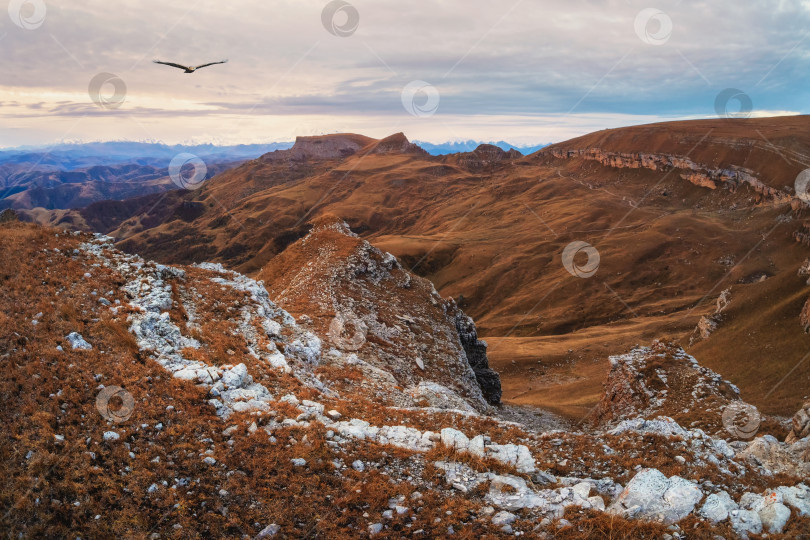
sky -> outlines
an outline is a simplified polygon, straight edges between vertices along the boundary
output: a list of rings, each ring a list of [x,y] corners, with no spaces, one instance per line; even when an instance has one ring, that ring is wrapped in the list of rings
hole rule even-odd
[[[810,113],[810,0],[731,1],[537,0],[329,0],[118,0],[10,0],[7,13],[0,11],[0,147],[79,141],[122,140],[230,144],[288,141],[298,136],[351,131],[378,138],[402,131],[413,141],[505,140],[518,145],[556,142],[601,129],[659,121],[732,115],[763,116]],[[193,65],[226,59],[229,63],[206,67],[192,74],[151,62],[155,59]]]

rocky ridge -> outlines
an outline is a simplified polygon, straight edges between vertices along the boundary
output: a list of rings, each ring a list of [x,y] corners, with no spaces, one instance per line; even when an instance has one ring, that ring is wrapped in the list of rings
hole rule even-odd
[[[744,185],[774,204],[794,203],[800,207],[806,205],[790,193],[768,186],[759,179],[752,170],[737,166],[732,166],[725,168],[713,168],[697,163],[686,157],[664,154],[607,152],[597,148],[568,150],[559,148],[548,149],[548,154],[559,159],[579,158],[590,161],[594,161],[611,168],[647,169],[661,172],[678,171],[681,178],[695,185],[713,190],[723,187],[733,192]]]
[[[746,492],[735,502],[719,484],[701,484],[677,475],[667,476],[655,468],[641,468],[624,487],[608,477],[564,477],[542,470],[538,464],[538,443],[550,435],[565,440],[565,433],[542,434],[516,442],[496,443],[486,433],[470,434],[450,426],[433,431],[402,425],[375,425],[361,418],[348,418],[320,401],[339,396],[312,373],[312,368],[323,362],[322,341],[315,333],[300,328],[294,318],[271,302],[261,283],[214,265],[202,264],[194,268],[196,284],[204,278],[221,288],[242,292],[250,302],[239,310],[234,309],[237,333],[244,339],[249,356],[281,373],[288,373],[322,396],[320,400],[304,399],[256,381],[245,364],[215,366],[186,358],[184,352],[202,346],[194,338],[183,335],[180,327],[171,321],[172,298],[178,288],[187,317],[186,330],[206,315],[194,304],[187,270],[166,267],[116,252],[104,236],[81,245],[80,250],[128,279],[122,289],[131,299],[130,330],[136,337],[139,348],[178,378],[209,388],[210,404],[225,421],[234,413],[248,413],[253,416],[251,431],[259,424],[272,441],[281,429],[319,427],[337,451],[351,441],[391,446],[425,454],[442,447],[450,450],[452,455],[488,459],[511,468],[515,473],[480,472],[463,460],[435,461],[448,488],[460,496],[472,496],[480,486],[486,490],[481,503],[502,509],[490,520],[504,533],[512,534],[518,525],[515,511],[531,517],[541,527],[557,519],[564,528],[567,508],[578,508],[673,525],[692,515],[713,523],[727,521],[739,535],[782,532],[790,518],[791,510],[807,516],[810,490],[806,485],[780,486],[762,493]],[[760,475],[774,474],[773,469],[802,471],[783,457],[769,460],[776,453],[795,452],[792,447],[767,436],[733,449],[725,440],[712,438],[700,429],[686,430],[671,418],[644,419],[664,409],[660,398],[667,390],[651,391],[646,381],[652,378],[645,370],[653,369],[658,381],[669,384],[674,371],[653,366],[650,360],[665,357],[702,376],[706,387],[693,387],[705,403],[706,393],[736,397],[736,389],[718,375],[697,365],[697,360],[670,346],[656,344],[610,361],[623,378],[637,381],[641,385],[627,393],[644,397],[627,410],[628,418],[603,434],[609,443],[635,433],[683,442],[681,452],[697,465],[713,466],[735,484],[758,469]],[[296,414],[281,413],[277,402],[292,407]],[[273,345],[262,343],[265,336],[281,339]],[[410,507],[394,504],[394,511],[411,512]],[[386,529],[384,524],[369,524],[369,531]],[[810,439],[803,439],[792,446],[810,447]],[[606,402],[612,401],[621,392],[607,392]],[[340,233],[346,235],[345,227],[333,223]],[[122,307],[114,306],[109,309],[117,313]]]
[[[739,389],[720,375],[701,365],[679,346],[671,343],[657,342],[649,347],[639,347],[627,354],[610,357],[611,369],[605,383],[605,395],[591,416],[591,421],[598,425],[609,426],[628,418],[653,418],[661,415],[674,417],[680,423],[699,427],[705,430],[723,434],[721,418],[723,410],[731,403],[741,401]],[[700,403],[699,409],[694,407],[694,403]]]
[[[360,238],[339,218],[327,215],[315,221],[308,235],[274,259],[260,273],[271,294],[281,306],[306,319],[309,325],[321,334],[332,347],[322,360],[325,365],[340,367],[351,366],[364,372],[365,378],[352,388],[356,392],[373,392],[374,398],[383,402],[401,405],[412,405],[399,394],[390,392],[390,386],[405,386],[404,394],[430,405],[482,411],[500,400],[500,383],[498,375],[488,367],[485,342],[478,340],[475,325],[450,299],[443,299],[430,282],[408,272],[392,254],[383,252]]]

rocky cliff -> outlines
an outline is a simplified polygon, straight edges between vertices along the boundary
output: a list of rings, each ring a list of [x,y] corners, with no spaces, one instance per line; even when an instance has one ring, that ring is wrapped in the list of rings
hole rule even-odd
[[[313,136],[298,136],[292,148],[285,150],[278,150],[264,155],[261,159],[265,161],[274,161],[285,160],[294,161],[343,159],[356,154],[381,154],[394,153],[428,155],[425,151],[408,140],[403,133],[398,133],[379,140],[357,134],[343,133],[336,134]]]
[[[723,188],[733,192],[742,186],[746,186],[773,204],[782,204],[794,202],[799,205],[804,204],[790,193],[767,185],[755,176],[755,171],[734,165],[722,168],[715,168],[697,163],[686,157],[666,154],[632,153],[609,152],[594,148],[568,150],[560,148],[553,148],[546,151],[541,151],[540,155],[547,153],[558,159],[567,159],[578,158],[597,162],[610,168],[646,169],[662,172],[676,171],[681,178],[695,185],[713,190]]]
[[[315,221],[308,235],[288,248],[263,268],[259,275],[279,305],[293,313],[307,317],[307,324],[327,338],[327,343],[334,348],[324,358],[325,363],[337,366],[350,365],[371,375],[368,379],[376,381],[375,395],[380,399],[403,405],[412,405],[417,401],[424,401],[434,406],[483,409],[487,402],[497,404],[501,398],[499,376],[489,368],[486,356],[486,344],[478,340],[474,323],[452,301],[441,298],[431,283],[409,272],[390,254],[379,250],[353,233],[345,222],[328,214]],[[356,392],[369,391],[374,385],[367,381],[358,381]],[[394,390],[397,385],[405,389],[401,392]]]

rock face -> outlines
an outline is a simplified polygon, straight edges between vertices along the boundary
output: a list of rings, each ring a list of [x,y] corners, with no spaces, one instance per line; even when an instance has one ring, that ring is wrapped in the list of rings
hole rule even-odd
[[[804,438],[810,436],[810,401],[807,401],[802,407],[794,416],[792,420],[792,429],[784,442],[792,443]]]
[[[489,144],[481,144],[474,151],[456,154],[445,158],[445,161],[455,163],[471,171],[478,171],[491,169],[505,162],[507,162],[524,157],[521,153],[514,149],[506,151],[497,146]]]
[[[287,160],[294,161],[303,161],[311,159],[325,160],[330,159],[343,159],[356,154],[416,153],[426,155],[427,153],[417,145],[410,143],[403,133],[398,133],[379,140],[356,134],[343,133],[318,136],[298,136],[293,147],[288,150],[278,150],[264,155],[262,159],[269,161]]]
[[[486,342],[478,339],[476,327],[472,319],[459,310],[455,317],[455,325],[457,330],[468,361],[474,372],[485,399],[491,404],[496,404],[500,403],[502,393],[499,375],[489,367],[488,359],[486,354],[487,346]]]
[[[722,412],[730,403],[741,402],[738,388],[710,369],[699,365],[696,359],[688,354],[678,345],[656,341],[649,347],[639,347],[627,354],[610,357],[611,369],[605,383],[605,394],[590,418],[595,425],[609,425],[626,418],[636,417],[649,418],[661,415],[670,416],[681,424],[697,426],[709,432],[716,433],[723,430]],[[697,402],[702,403],[698,411],[693,405]]]
[[[272,297],[293,315],[306,314],[315,332],[328,338],[324,348],[331,348],[323,358],[324,365],[356,369],[363,373],[363,379],[356,381],[354,390],[400,406],[418,405],[481,411],[500,400],[500,381],[498,375],[488,367],[486,344],[478,340],[474,324],[452,301],[441,297],[430,282],[412,274],[402,267],[393,255],[381,251],[360,238],[339,218],[327,215],[317,219],[308,235],[273,259],[260,273]]]
[[[265,155],[261,158],[273,161],[281,159],[300,161],[311,159],[342,159],[354,154],[367,145],[373,143],[374,139],[360,135],[352,134],[333,134],[320,136],[298,136],[293,147],[288,150],[278,150]]]
[[[683,171],[679,177],[693,184],[714,190],[722,186],[733,192],[742,185],[747,185],[755,192],[777,204],[790,203],[793,199],[792,194],[767,186],[755,176],[753,171],[739,166],[733,166],[726,168],[712,168],[697,163],[686,157],[662,154],[606,152],[598,148],[569,150],[554,148],[546,151],[557,159],[569,159],[577,157],[598,162],[605,166],[613,168],[646,169],[663,172],[675,169]]]

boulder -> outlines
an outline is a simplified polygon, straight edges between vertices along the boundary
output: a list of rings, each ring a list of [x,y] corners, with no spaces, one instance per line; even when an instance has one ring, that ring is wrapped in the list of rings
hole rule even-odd
[[[463,433],[453,428],[445,428],[441,430],[441,441],[444,446],[455,449],[457,451],[467,451],[470,442],[468,437]]]
[[[221,379],[225,386],[230,389],[233,388],[242,388],[251,383],[253,378],[248,374],[248,370],[244,363],[242,363],[224,372]]]
[[[731,525],[734,530],[742,536],[747,537],[747,533],[758,534],[762,533],[762,522],[757,512],[749,510],[739,509],[740,510],[735,510],[730,513]]]
[[[700,515],[712,522],[722,522],[729,518],[731,512],[738,509],[738,505],[733,501],[727,492],[721,491],[722,492],[712,494],[707,497],[703,505],[699,511]]]
[[[500,527],[506,525],[510,525],[516,520],[516,516],[510,512],[504,511],[500,511],[492,517],[492,521],[493,525]]]
[[[701,491],[696,484],[677,476],[667,477],[656,469],[642,469],[629,483],[616,500],[607,510],[611,513],[640,518],[652,521],[660,521],[666,524],[676,523],[690,514],[703,496]]]
[[[779,490],[771,490],[759,495],[749,493],[745,493],[740,500],[740,505],[743,509],[757,512],[762,526],[766,532],[773,533],[781,533],[790,517],[790,510],[783,503],[783,496]]]
[[[801,516],[810,516],[810,489],[802,483],[794,487],[780,487],[776,489],[782,496],[783,503],[797,510],[798,514]]]
[[[77,332],[71,332],[66,338],[74,350],[89,350],[93,347]]]

